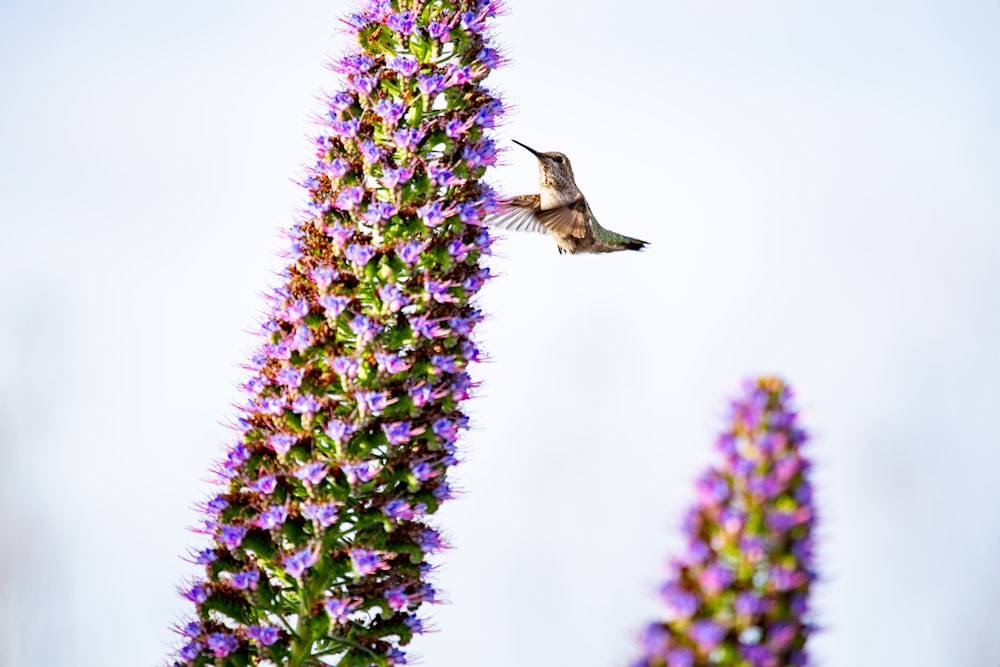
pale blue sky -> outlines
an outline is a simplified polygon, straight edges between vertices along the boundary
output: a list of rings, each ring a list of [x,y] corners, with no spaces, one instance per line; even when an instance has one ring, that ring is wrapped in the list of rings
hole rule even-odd
[[[633,635],[656,613],[660,566],[679,542],[677,524],[729,396],[747,374],[780,372],[797,388],[815,462],[823,581],[813,597],[823,631],[812,645],[817,665],[1000,665],[1000,434],[1000,8],[994,0],[922,1],[680,0],[657,3],[512,0],[498,37],[513,62],[493,80],[514,107],[497,139],[510,150],[492,180],[512,194],[535,187],[535,160],[508,140],[567,153],[601,223],[653,243],[644,254],[562,258],[543,236],[513,236],[497,245],[496,280],[483,292],[481,341],[493,360],[476,371],[485,388],[469,406],[474,422],[458,477],[467,494],[440,514],[456,548],[444,556],[439,584],[452,604],[431,610],[438,632],[412,644],[425,665],[625,665],[634,655]],[[222,450],[240,371],[282,239],[303,196],[291,180],[309,158],[310,114],[322,111],[318,96],[338,85],[323,60],[345,46],[336,29],[342,2],[0,2],[0,499],[0,667],[158,665],[172,638],[166,627],[187,609],[173,587],[194,570],[176,557],[196,542],[192,504],[207,494],[208,465]]]

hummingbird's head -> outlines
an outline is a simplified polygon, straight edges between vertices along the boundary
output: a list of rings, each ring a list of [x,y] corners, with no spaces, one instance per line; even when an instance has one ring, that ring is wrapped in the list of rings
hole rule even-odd
[[[540,184],[542,188],[571,189],[576,190],[575,180],[569,158],[565,154],[557,152],[541,152],[515,140],[513,141],[535,155],[539,163]]]

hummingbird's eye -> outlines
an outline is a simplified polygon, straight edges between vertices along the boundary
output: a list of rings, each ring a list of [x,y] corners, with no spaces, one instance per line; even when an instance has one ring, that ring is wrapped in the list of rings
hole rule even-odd
[[[563,159],[561,156],[557,156],[552,159],[557,163],[563,163],[564,160]]]

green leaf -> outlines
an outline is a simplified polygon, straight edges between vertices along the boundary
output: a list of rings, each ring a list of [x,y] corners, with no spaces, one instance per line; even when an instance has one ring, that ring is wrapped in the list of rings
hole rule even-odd
[[[378,262],[374,261],[369,261],[364,268],[364,275],[366,280],[370,282],[375,280],[378,274]]]
[[[414,31],[410,36],[409,41],[409,47],[410,51],[417,59],[421,63],[427,64],[430,60],[432,44],[430,40],[426,38],[418,31]]]
[[[272,559],[277,556],[278,551],[267,532],[259,530],[250,530],[242,541],[241,546],[244,550],[253,553],[262,559]]]
[[[254,608],[241,598],[216,594],[209,597],[201,607],[202,612],[213,611],[229,618],[239,623],[246,624],[250,624],[254,623],[256,619],[253,613]]]
[[[383,53],[392,54],[398,50],[398,42],[395,37],[393,32],[380,24],[373,23],[366,26],[358,32],[358,42],[363,49],[369,53]]]
[[[320,637],[325,635],[330,626],[329,616],[325,613],[321,613],[313,616],[308,619],[305,624],[310,637]]]
[[[360,364],[357,373],[357,380],[363,385],[367,386],[370,380],[374,379],[377,375],[374,367],[366,362]]]
[[[304,431],[302,420],[302,416],[289,409],[284,409],[284,419],[286,424],[293,430],[298,433],[303,433]]]

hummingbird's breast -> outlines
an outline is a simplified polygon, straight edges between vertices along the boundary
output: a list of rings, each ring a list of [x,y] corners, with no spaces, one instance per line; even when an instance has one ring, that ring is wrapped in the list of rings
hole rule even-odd
[[[571,179],[564,178],[560,175],[543,172],[540,179],[540,209],[547,210],[567,205],[578,201],[583,195]]]

